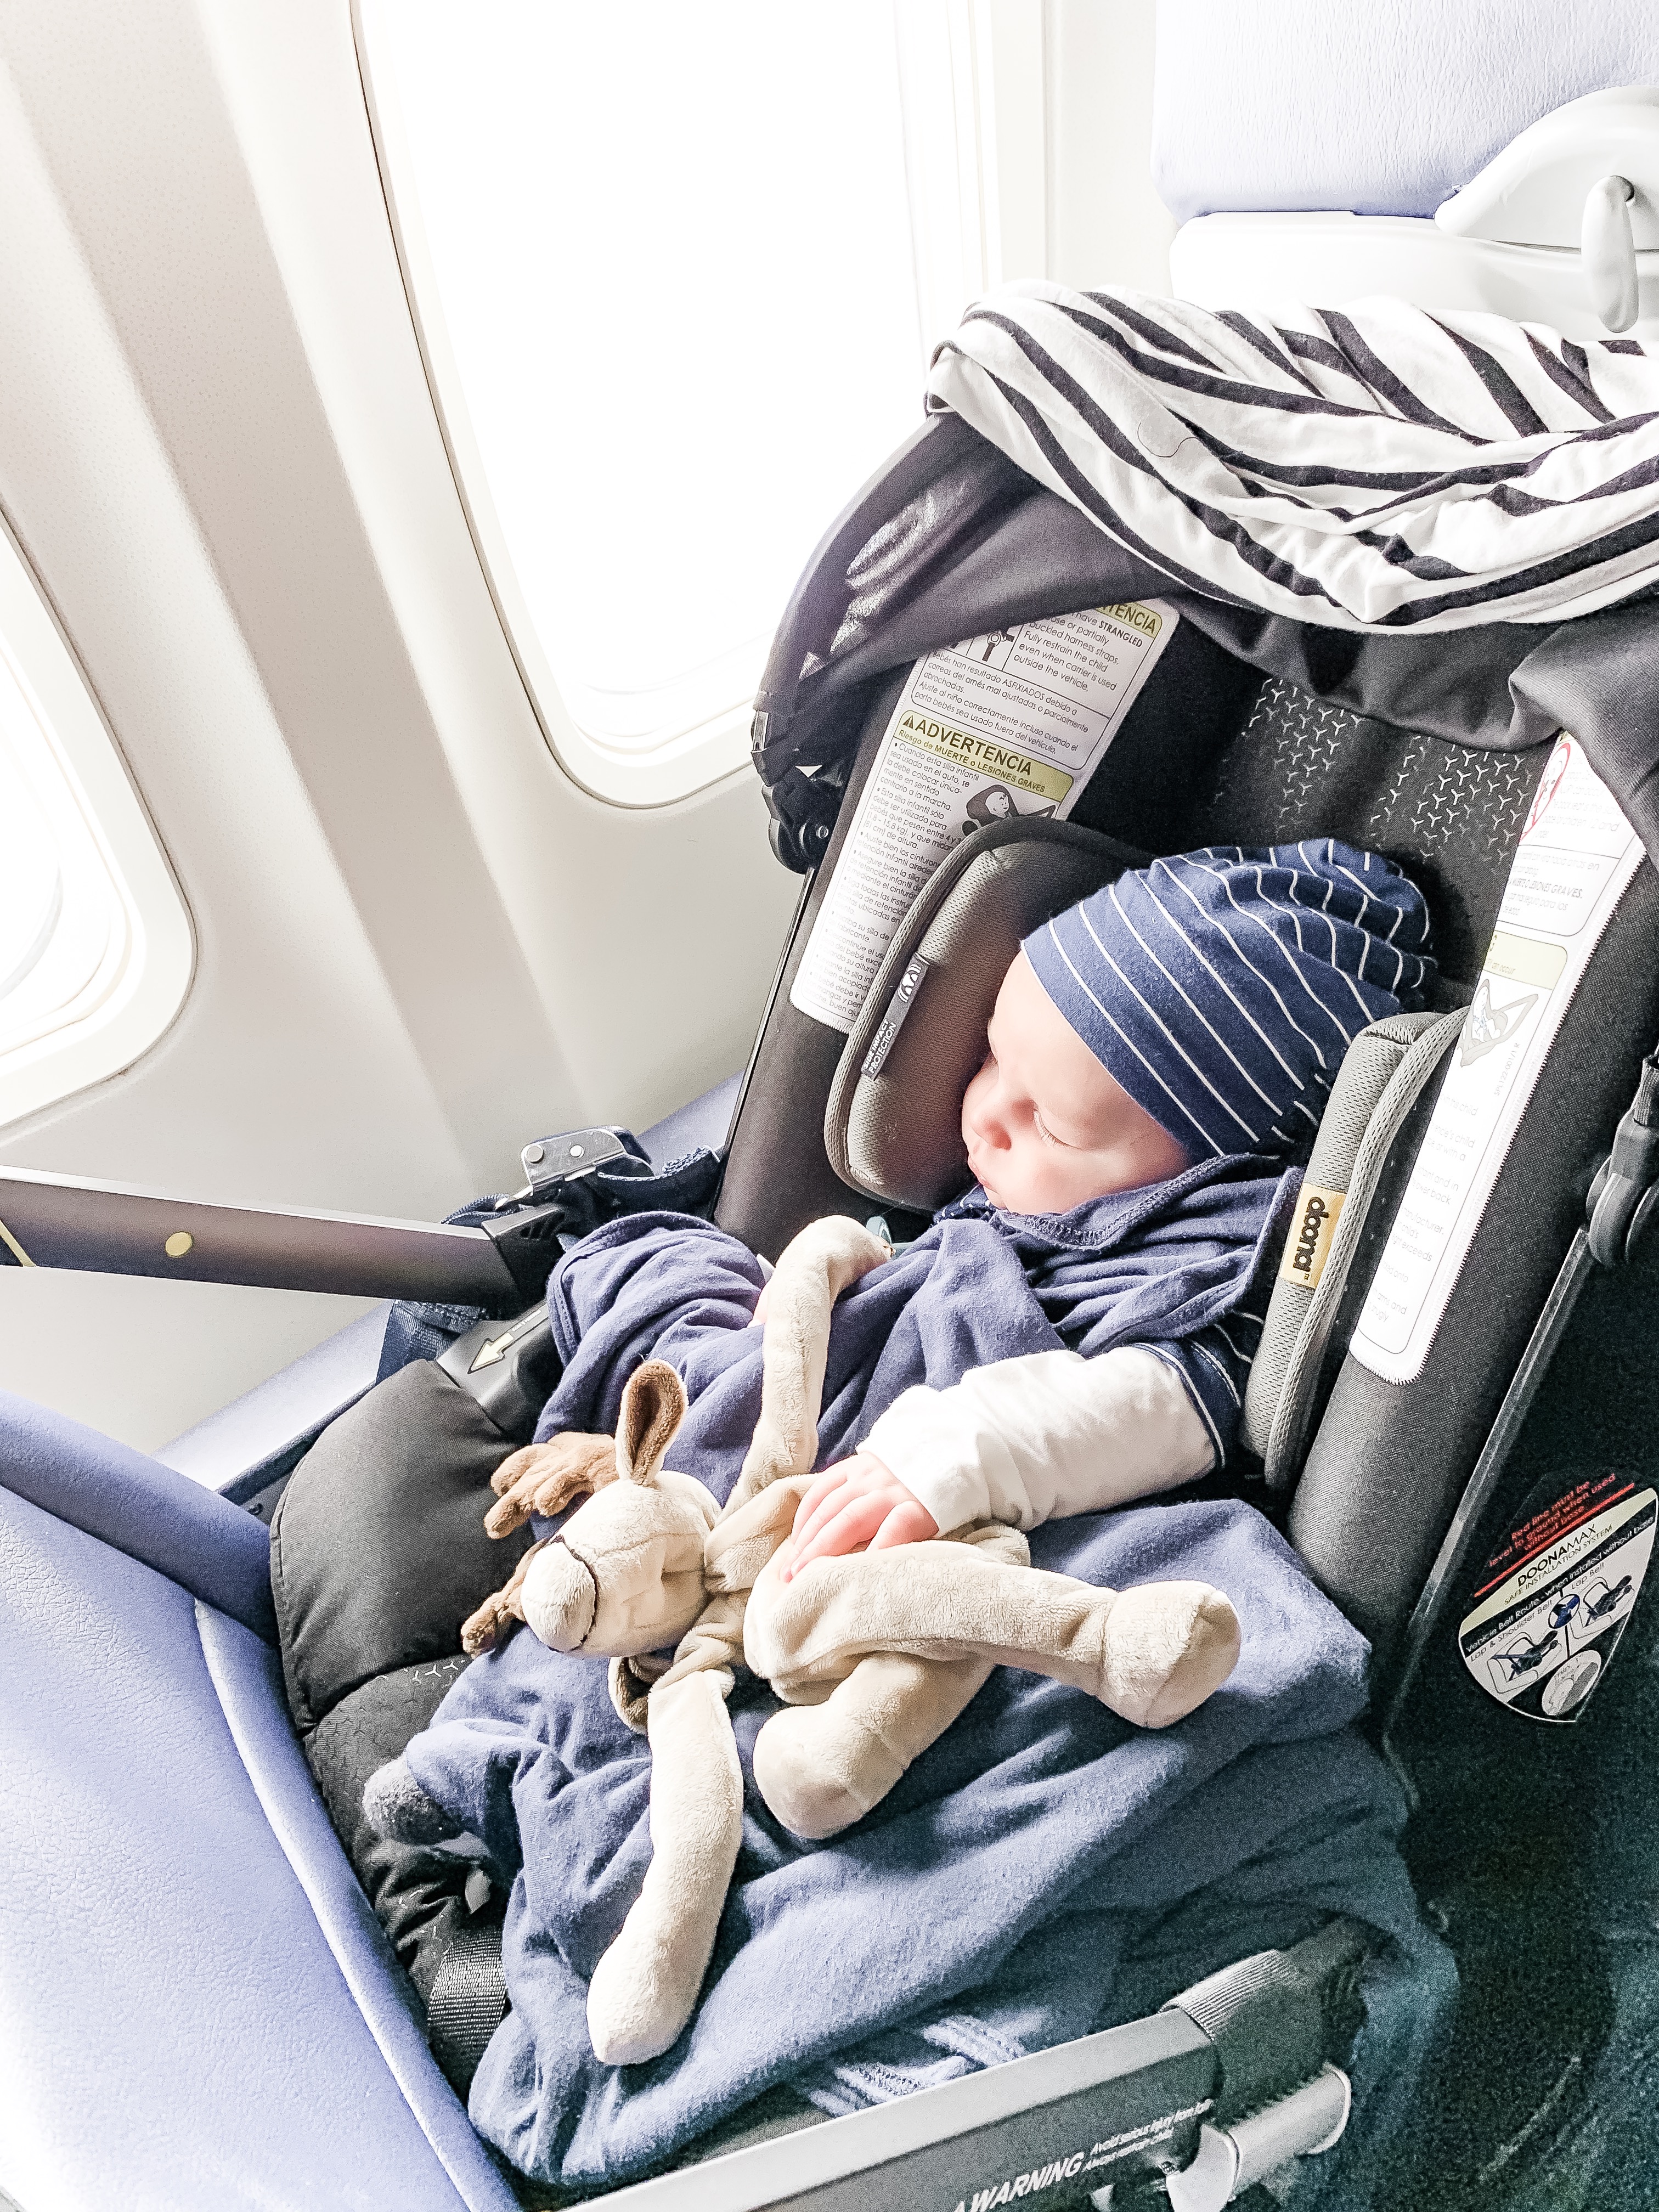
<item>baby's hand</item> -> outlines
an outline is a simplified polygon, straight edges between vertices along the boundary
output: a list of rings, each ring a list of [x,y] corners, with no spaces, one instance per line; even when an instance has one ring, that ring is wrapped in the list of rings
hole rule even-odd
[[[860,1452],[820,1474],[801,1501],[791,1533],[796,1553],[781,1575],[787,1583],[815,1557],[843,1555],[866,1547],[871,1551],[928,1539],[939,1533],[936,1519],[878,1458]]]

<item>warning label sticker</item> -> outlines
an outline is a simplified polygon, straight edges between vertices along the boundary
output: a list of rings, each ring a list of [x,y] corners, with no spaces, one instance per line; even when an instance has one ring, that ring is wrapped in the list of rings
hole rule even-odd
[[[1511,869],[1492,944],[1455,1050],[1350,1346],[1362,1364],[1389,1382],[1406,1382],[1420,1372],[1482,1212],[1562,1018],[1602,932],[1643,857],[1641,842],[1571,736],[1562,734],[1544,771]]]
[[[1659,1495],[1616,1473],[1584,1480],[1516,1528],[1490,1561],[1475,1607],[1459,1625],[1459,1644],[1465,1662],[1480,1688],[1505,1707],[1534,1720],[1569,1725],[1580,1718],[1632,1613],[1652,1553]]]
[[[1024,815],[1064,818],[1071,811],[1179,622],[1175,611],[1153,600],[1083,611],[979,636],[923,658],[912,671],[891,717],[789,996],[796,1009],[843,1032],[851,1030],[900,921],[930,874],[961,839],[988,823]]]

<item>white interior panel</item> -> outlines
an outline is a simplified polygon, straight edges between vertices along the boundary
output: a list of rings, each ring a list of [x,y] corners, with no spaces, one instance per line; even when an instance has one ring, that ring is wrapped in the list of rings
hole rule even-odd
[[[17,1164],[228,1199],[432,1218],[478,1191],[510,1188],[527,1137],[588,1119],[648,1123],[742,1063],[799,884],[770,858],[761,792],[747,768],[672,805],[618,807],[590,797],[550,753],[489,592],[434,411],[382,191],[346,0],[17,0],[0,27],[0,504],[85,672],[189,910],[197,969],[173,1028],[132,1066],[0,1133],[0,1158]],[[956,135],[942,148],[906,137],[912,196],[928,161],[951,162],[955,266],[974,287],[1026,273],[1164,287],[1168,225],[1150,193],[1151,26],[1120,0],[904,0],[943,39]],[[359,1310],[351,1301],[0,1269],[0,1382],[148,1446],[179,1431]],[[750,150],[763,189],[769,123],[758,118]],[[641,567],[641,619],[667,581]]]
[[[1170,291],[1170,249],[1177,226],[1153,189],[1152,166],[1155,12],[1141,0],[1048,0],[1045,31],[1048,158],[1047,191],[1046,272],[1058,282],[1085,289],[1114,284],[1166,296]]]
[[[485,587],[430,404],[376,172],[346,9],[322,0],[234,7],[157,0],[140,12],[57,0],[9,11],[0,35],[0,164],[9,214],[0,239],[0,500],[80,656],[171,860],[198,934],[198,973],[179,1018],[161,1043],[125,1074],[9,1128],[0,1154],[17,1164],[201,1194],[431,1218],[480,1189],[508,1188],[528,1136],[591,1117],[647,1122],[740,1064],[797,886],[769,856],[759,790],[746,772],[675,808],[623,812],[586,798],[550,758]],[[84,1416],[89,1359],[104,1369],[100,1424],[141,1444],[162,1441],[357,1310],[337,1303],[133,1282],[119,1296],[154,1326],[65,1330],[65,1301],[109,1312],[90,1285],[0,1270],[0,1382]],[[200,1359],[158,1363],[155,1346],[187,1332]]]

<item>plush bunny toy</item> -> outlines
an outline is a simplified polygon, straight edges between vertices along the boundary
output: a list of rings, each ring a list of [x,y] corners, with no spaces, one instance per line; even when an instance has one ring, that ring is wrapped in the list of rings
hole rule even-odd
[[[741,1474],[722,1513],[703,1486],[662,1464],[687,1406],[678,1376],[662,1361],[646,1362],[628,1382],[616,1440],[567,1435],[515,1454],[498,1470],[489,1530],[505,1535],[531,1514],[559,1512],[585,1487],[594,1494],[465,1626],[465,1649],[486,1650],[511,1618],[520,1618],[551,1648],[609,1658],[612,1700],[652,1746],[651,1861],[640,1896],[591,1980],[587,2014],[594,2051],[605,2063],[635,2063],[667,2050],[690,2019],[707,1967],[741,1837],[743,1783],[726,1701],[738,1662],[768,1680],[786,1706],[759,1730],[753,1759],[756,1784],[775,1817],[797,1835],[824,1838],[866,1814],[964,1708],[997,1663],[1015,1664],[1080,1688],[1138,1726],[1164,1727],[1194,1709],[1231,1673],[1239,1652],[1238,1621],[1226,1597],[1201,1583],[1155,1583],[1120,1594],[1031,1566],[1023,1534],[985,1522],[922,1544],[817,1561],[791,1583],[781,1580],[797,1505],[811,1482],[831,1308],[841,1291],[888,1256],[887,1247],[854,1221],[836,1217],[809,1225],[783,1253],[769,1289],[761,1417]],[[400,1760],[372,1778],[364,1801],[371,1820],[408,1820],[412,1778]],[[672,1665],[647,1658],[680,1639]]]
[[[676,1644],[705,1607],[704,1547],[721,1509],[703,1483],[661,1464],[687,1408],[684,1389],[674,1369],[650,1360],[629,1377],[615,1440],[569,1432],[512,1455],[491,1480],[501,1500],[485,1517],[486,1531],[499,1540],[535,1514],[555,1516],[586,1490],[595,1493],[554,1538],[544,1539],[522,1556],[509,1583],[475,1613],[462,1627],[463,1648],[475,1655],[493,1646],[508,1620],[521,1618],[549,1648],[609,1658],[658,1650]]]

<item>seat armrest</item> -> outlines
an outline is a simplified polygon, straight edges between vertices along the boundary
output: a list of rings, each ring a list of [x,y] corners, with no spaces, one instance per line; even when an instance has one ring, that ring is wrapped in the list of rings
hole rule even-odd
[[[0,1483],[16,1495],[153,1569],[275,1645],[276,1629],[270,1584],[268,1533],[258,1520],[226,1499],[126,1445],[9,1392],[0,1391]]]

